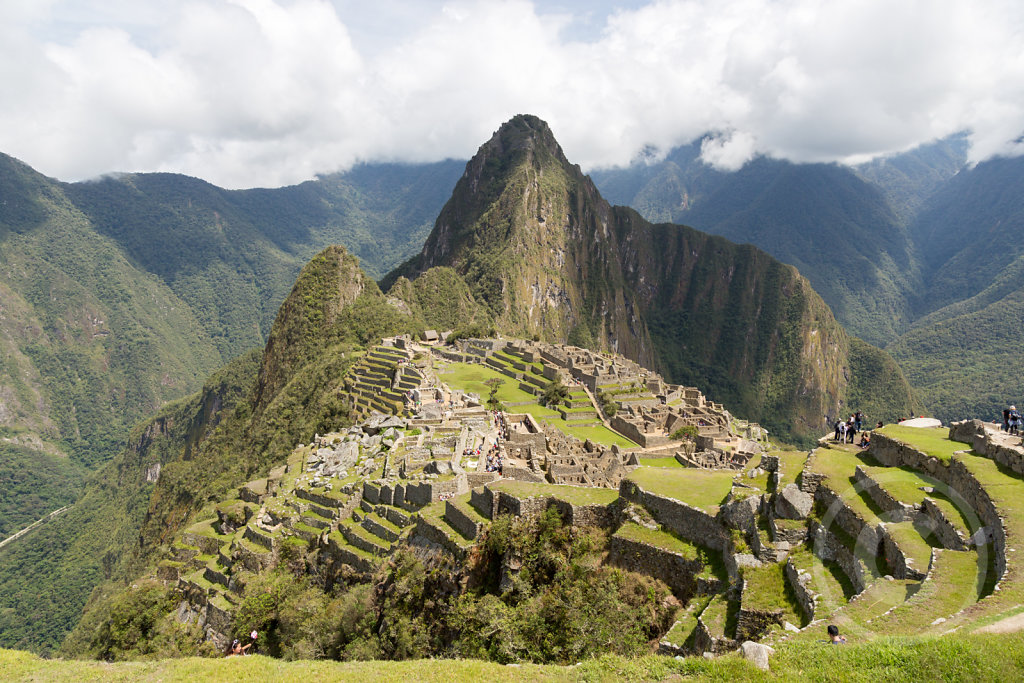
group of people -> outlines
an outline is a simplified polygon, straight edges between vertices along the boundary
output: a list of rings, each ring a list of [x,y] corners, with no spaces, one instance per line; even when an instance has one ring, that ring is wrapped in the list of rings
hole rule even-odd
[[[857,433],[862,431],[864,419],[862,412],[858,411],[850,415],[849,419],[845,421],[841,420],[837,420],[834,425],[835,432],[834,437],[835,441],[842,443],[854,443],[855,439]]]
[[[492,414],[493,421],[498,431],[499,438],[503,440],[508,440],[509,436],[509,427],[505,415],[502,411],[494,410]]]
[[[502,475],[503,461],[503,457],[497,443],[488,450],[485,463],[485,472],[497,472]]]
[[[1003,422],[1002,429],[1012,435],[1019,435],[1022,419],[1021,413],[1017,410],[1015,405],[1012,405],[1008,408],[1003,410]]]

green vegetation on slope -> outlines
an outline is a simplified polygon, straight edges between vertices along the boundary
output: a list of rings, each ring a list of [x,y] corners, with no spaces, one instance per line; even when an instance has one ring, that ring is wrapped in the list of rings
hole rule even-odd
[[[251,393],[257,370],[257,358],[254,353],[212,376],[200,394],[166,406],[156,417],[132,430],[128,447],[89,480],[80,499],[65,513],[0,551],[0,645],[48,653],[54,651],[78,620],[93,589],[102,581],[125,581],[140,570],[138,555],[139,531],[148,514],[155,485],[145,476],[153,465],[163,464],[160,486],[165,484],[164,474],[180,459],[179,469],[196,468],[195,479],[205,481],[205,461],[189,460],[198,442],[215,428],[221,412],[231,414],[240,400]],[[225,453],[230,468],[240,466],[238,455]],[[162,520],[160,525],[181,523],[179,518]]]
[[[26,448],[0,443],[0,540],[24,527],[56,509],[74,502],[82,488],[82,468],[66,458]]]

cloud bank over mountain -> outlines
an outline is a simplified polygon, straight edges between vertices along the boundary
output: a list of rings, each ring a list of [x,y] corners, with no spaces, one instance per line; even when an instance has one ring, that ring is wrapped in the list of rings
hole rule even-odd
[[[51,175],[72,181],[114,171],[176,171],[230,187],[274,186],[296,182],[363,161],[464,158],[514,113],[531,112],[549,121],[569,156],[586,168],[626,164],[642,153],[653,156],[711,132],[703,147],[706,162],[735,169],[758,153],[798,161],[858,162],[968,130],[972,160],[1024,153],[1024,4],[994,0],[966,3],[953,0],[861,1],[688,0],[651,2],[434,1],[361,3],[348,0],[190,0],[184,2],[71,0],[9,0],[0,7],[0,149]]]

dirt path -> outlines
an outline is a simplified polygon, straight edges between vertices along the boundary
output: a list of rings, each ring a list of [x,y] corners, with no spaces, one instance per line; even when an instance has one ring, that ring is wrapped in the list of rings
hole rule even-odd
[[[67,510],[70,506],[63,507],[51,512],[22,529],[16,532],[0,542],[0,548],[30,532],[48,520],[57,516]]]
[[[1008,617],[989,625],[976,630],[975,633],[991,633],[998,634],[1009,633],[1024,630],[1024,612]]]

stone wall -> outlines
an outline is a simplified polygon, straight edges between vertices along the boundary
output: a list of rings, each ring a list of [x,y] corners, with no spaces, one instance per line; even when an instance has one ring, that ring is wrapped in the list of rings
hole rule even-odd
[[[741,605],[737,615],[736,628],[736,641],[741,642],[748,640],[757,640],[767,633],[773,625],[782,625],[783,619],[783,612],[781,608],[773,610],[749,609]]]
[[[907,558],[889,533],[884,523],[878,528],[884,551],[884,556],[889,572],[894,578],[901,579],[920,580],[924,578],[928,568],[915,567],[911,558]]]
[[[471,517],[451,501],[445,501],[445,508],[444,519],[457,531],[465,537],[471,539],[476,539],[481,531],[483,525]]]
[[[547,480],[543,474],[535,472],[528,468],[508,465],[502,466],[502,476],[507,479],[536,483],[546,483]]]
[[[326,537],[326,540],[322,546],[322,552],[331,557],[337,561],[365,574],[371,573],[375,568],[375,564],[366,558],[355,553],[337,542],[337,537],[332,534]]]
[[[856,541],[857,547],[874,556],[879,556],[883,551],[882,540],[877,528],[869,524],[858,514],[847,505],[845,501],[826,484],[822,482],[817,488],[814,499],[825,508],[825,519],[837,524],[845,533]]]
[[[823,561],[836,563],[852,583],[856,593],[861,593],[867,586],[867,572],[866,568],[837,537],[815,521],[811,519],[809,533],[814,554]]]
[[[709,547],[723,553],[730,547],[729,533],[718,520],[707,513],[677,500],[656,495],[643,490],[639,485],[625,478],[620,485],[620,495],[626,500],[641,505],[647,509],[660,524],[667,527],[686,540]]]
[[[609,546],[611,562],[630,570],[648,574],[665,582],[682,602],[687,602],[696,593],[696,584],[695,575],[703,571],[703,564],[698,559],[689,559],[682,555],[635,540],[612,535]]]
[[[493,519],[497,513],[493,492],[487,486],[479,489],[475,488],[471,491],[470,498],[470,504],[483,516],[489,519]]]
[[[993,429],[980,420],[972,420],[950,424],[949,438],[954,441],[962,442],[971,445],[974,451],[993,460],[1020,475],[1024,476],[1024,452],[1016,443],[1016,438],[997,430]]]
[[[505,491],[491,491],[487,489],[492,499],[490,507],[493,515],[505,513],[515,516],[528,516],[541,514],[550,506],[558,509],[566,523],[575,526],[595,526],[603,528],[612,528],[617,524],[619,509],[614,505],[575,505],[555,496],[536,496],[520,497]],[[471,498],[471,503],[479,512],[488,508],[485,494],[476,495],[475,491]]]
[[[694,646],[697,652],[705,653],[709,652],[716,655],[721,654],[735,650],[739,647],[739,642],[730,638],[713,636],[704,622],[702,617],[698,617],[694,640]]]
[[[925,497],[922,506],[923,515],[919,521],[928,531],[936,536],[945,548],[955,550],[967,550],[966,540],[961,533],[944,514],[931,498]]]
[[[858,465],[855,469],[854,478],[855,485],[861,486],[863,491],[870,497],[875,504],[885,512],[887,521],[898,522],[916,520],[919,515],[918,511],[911,506],[902,503],[891,496],[886,489],[881,486]]]
[[[467,475],[467,484],[470,489],[475,489],[500,478],[500,475],[495,472],[469,472]]]
[[[425,540],[430,544],[441,547],[453,556],[460,562],[464,560],[466,555],[466,550],[449,537],[445,532],[431,524],[423,518],[419,517],[414,528],[410,541],[412,544],[421,543]]]
[[[784,575],[794,594],[804,616],[807,621],[813,621],[815,614],[819,595],[810,588],[813,578],[809,572],[797,568],[788,557],[784,567]]]
[[[654,444],[647,444],[648,436],[638,428],[636,424],[625,419],[617,414],[610,419],[610,424],[614,430],[625,436],[636,443],[640,444],[643,448]],[[663,438],[666,444],[668,440]]]
[[[468,492],[467,475],[463,474],[451,479],[440,481],[428,481],[405,484],[404,499],[406,509],[422,507],[432,502],[440,500],[442,494],[453,496]]]

